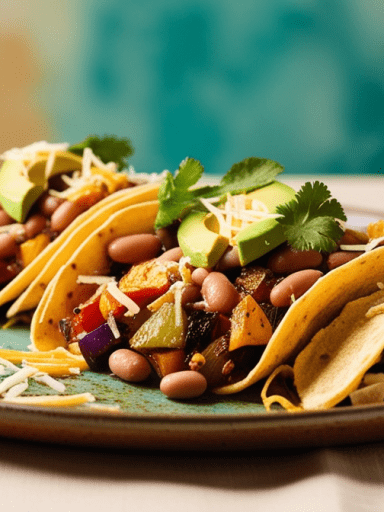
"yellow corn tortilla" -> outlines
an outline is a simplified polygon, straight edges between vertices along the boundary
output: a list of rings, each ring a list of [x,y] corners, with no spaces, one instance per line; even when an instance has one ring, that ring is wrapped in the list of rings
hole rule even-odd
[[[77,217],[66,230],[65,230],[51,243],[19,274],[6,286],[0,292],[0,306],[16,299],[8,311],[7,315],[8,319],[20,312],[35,308],[41,299],[45,289],[50,281],[75,250],[77,246],[91,234],[97,227],[118,210],[132,204],[153,200],[157,198],[159,183],[153,183],[120,190],[110,195]]]
[[[277,367],[293,360],[309,342],[319,330],[330,323],[340,312],[344,305],[351,301],[368,295],[376,291],[378,282],[384,282],[384,247],[380,247],[357,258],[321,277],[312,288],[292,305],[273,335],[255,368],[241,381],[214,389],[217,394],[230,394],[239,392],[260,380],[269,376]]]
[[[74,308],[89,298],[95,290],[95,285],[77,284],[78,275],[104,275],[108,273],[109,267],[107,256],[107,245],[118,236],[148,232],[153,232],[153,228],[158,209],[158,201],[150,201],[129,206],[119,210],[107,218],[104,223],[92,231],[88,238],[84,240],[61,268],[50,282],[34,314],[31,325],[31,340],[34,347],[38,350],[43,351],[66,345],[64,338],[59,329],[59,321],[67,316],[71,316]]]
[[[376,363],[384,348],[384,312],[371,316],[367,314],[373,307],[384,303],[384,290],[380,290],[372,294],[347,303],[340,315],[333,320],[328,326],[320,330],[297,357],[293,369],[293,377],[295,386],[301,401],[302,409],[321,409],[330,408],[339,403],[358,387],[365,373]]]

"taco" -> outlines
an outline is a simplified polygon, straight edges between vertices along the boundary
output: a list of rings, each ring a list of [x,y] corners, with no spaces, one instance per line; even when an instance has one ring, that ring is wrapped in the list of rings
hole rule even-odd
[[[315,333],[330,322],[347,302],[374,292],[381,277],[380,268],[384,248],[363,253],[369,236],[340,227],[341,210],[335,201],[320,195],[325,189],[319,184],[307,185],[291,200],[289,191],[273,180],[246,194],[236,192],[221,203],[217,198],[207,202],[207,187],[201,202],[205,209],[184,209],[180,221],[170,224],[169,184],[166,179],[159,192],[159,200],[130,206],[110,217],[81,244],[49,284],[33,318],[30,332],[34,348],[43,352],[61,346],[75,353],[81,352],[93,370],[106,370],[109,354],[121,349],[139,353],[150,363],[160,379],[181,371],[198,371],[205,379],[209,388],[219,394],[236,393],[269,376],[278,367],[289,362],[304,348]],[[329,251],[310,248],[294,249],[286,239],[287,231],[281,228],[289,217],[289,210],[317,195],[321,196],[316,220],[318,225],[328,207],[338,215],[333,218],[332,231],[338,241],[326,247],[334,247]],[[351,261],[335,268],[332,262],[336,253]],[[177,241],[166,246],[165,240],[170,240],[177,225]],[[156,228],[162,227],[168,236],[156,244],[155,238],[165,235]],[[281,209],[281,189],[289,207]],[[331,216],[326,214],[328,229]],[[296,283],[287,286],[294,276]]]
[[[263,401],[268,410],[273,403],[278,403],[288,410],[303,410],[328,409],[348,399],[346,403],[358,404],[379,403],[384,401],[383,388],[384,376],[382,366],[382,355],[384,348],[384,271],[382,263],[384,255],[384,248],[380,247],[358,258],[321,279],[311,292],[297,302],[305,301],[307,297],[311,297],[317,301],[317,306],[322,313],[320,323],[316,321],[307,327],[303,343],[297,346],[290,358],[291,366],[277,366],[263,388]],[[321,298],[331,296],[329,305]],[[339,285],[337,290],[331,279],[336,279]],[[295,322],[291,327],[297,330],[299,324]]]
[[[8,317],[36,307],[48,282],[82,239],[86,238],[99,223],[119,208],[138,201],[153,199],[157,196],[158,184],[150,182],[150,176],[136,175],[132,172],[117,172],[123,158],[132,151],[127,143],[109,138],[102,139],[90,138],[82,145],[69,147],[65,144],[37,143],[19,150],[12,150],[2,155],[5,160],[0,171],[1,233],[3,252],[0,259],[1,277],[0,306],[17,299],[8,312]],[[120,161],[104,163],[87,144],[97,149],[106,161],[109,154]],[[123,148],[116,150],[118,144],[123,144]]]

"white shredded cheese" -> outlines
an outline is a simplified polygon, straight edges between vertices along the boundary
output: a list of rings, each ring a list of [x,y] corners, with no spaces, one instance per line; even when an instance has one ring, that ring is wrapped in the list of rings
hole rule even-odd
[[[185,286],[183,282],[177,281],[179,282],[174,283],[173,288],[174,286],[174,292],[175,314],[175,322],[176,326],[180,326],[182,323],[182,294],[184,287]]]
[[[203,204],[218,220],[220,234],[227,237],[232,242],[234,242],[233,237],[240,231],[249,225],[267,218],[277,218],[282,215],[269,212],[267,206],[262,202],[258,200],[249,198],[244,194],[240,194],[233,196],[227,193],[227,200],[224,205],[218,207],[213,204],[219,201],[218,197],[208,199],[204,198],[200,199]]]
[[[110,328],[115,339],[116,339],[120,338],[120,333],[114,316],[112,312],[108,313],[107,322]]]
[[[37,382],[44,384],[48,386],[54,390],[60,393],[64,393],[66,389],[65,385],[47,374],[42,372],[40,372],[33,376],[33,379]]]
[[[39,141],[26,146],[21,148],[13,148],[7,151],[0,155],[0,158],[4,160],[20,160],[35,159],[38,152],[49,152],[66,151],[69,147],[69,143],[49,143],[45,141]]]
[[[140,309],[138,305],[131,299],[120,290],[115,282],[110,282],[107,286],[107,291],[119,302],[129,310],[125,314],[126,317],[130,314],[135,314],[139,313]]]
[[[340,244],[340,249],[344,251],[349,251],[353,252],[358,251],[366,251],[366,249],[367,245],[365,244],[346,245],[342,244],[341,246]]]
[[[4,398],[6,400],[11,399],[15,397],[20,396],[28,387],[29,386],[28,381],[24,381],[18,384],[17,384],[12,387],[5,393]]]
[[[369,251],[377,247],[380,243],[384,242],[384,236],[377,238],[371,240],[365,247],[365,251]]]
[[[97,411],[111,413],[118,413],[122,410],[121,409],[120,405],[97,404],[95,404],[97,403],[87,403],[85,404],[88,409],[91,409]]]
[[[29,377],[30,377],[38,372],[38,369],[26,366],[24,368],[20,369],[12,375],[4,379],[0,384],[0,394],[2,394],[12,387],[22,382]]]
[[[79,275],[76,282],[79,284],[95,284],[100,285],[107,284],[111,282],[115,282],[115,278],[110,276],[90,275]]]
[[[18,367],[9,361],[5,359],[1,358],[0,359],[0,364],[4,365],[5,367],[14,371],[19,371],[19,367]]]

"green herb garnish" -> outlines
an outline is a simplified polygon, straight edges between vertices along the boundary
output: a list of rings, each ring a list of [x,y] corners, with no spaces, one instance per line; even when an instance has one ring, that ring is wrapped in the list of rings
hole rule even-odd
[[[339,202],[335,199],[331,199],[331,194],[326,185],[318,181],[312,184],[308,182],[304,184],[293,200],[276,208],[277,212],[283,216],[276,219],[284,227],[284,231],[288,242],[291,246],[299,250],[313,250],[329,252],[335,249],[337,240],[342,236],[343,232],[338,220],[346,221],[347,219],[343,209]]]
[[[83,141],[72,146],[67,150],[82,157],[85,148],[89,147],[93,152],[97,156],[105,163],[112,162],[116,163],[119,171],[127,167],[127,160],[134,152],[132,145],[129,139],[112,136],[108,136],[100,137],[91,135]]]
[[[181,218],[193,208],[201,208],[199,198],[222,197],[228,193],[233,194],[247,193],[273,182],[277,174],[283,172],[283,166],[271,160],[251,157],[233,165],[217,186],[207,186],[191,189],[198,181],[204,172],[204,168],[198,160],[188,158],[182,162],[175,176],[168,172],[160,188],[158,196],[159,200],[159,211],[155,223],[156,229],[168,226],[174,221]]]

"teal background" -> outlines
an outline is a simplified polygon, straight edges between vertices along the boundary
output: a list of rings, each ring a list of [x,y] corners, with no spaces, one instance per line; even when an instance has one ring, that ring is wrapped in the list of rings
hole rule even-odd
[[[136,151],[131,161],[137,171],[160,172],[164,169],[175,170],[181,160],[188,156],[200,159],[207,173],[223,173],[235,162],[250,156],[266,157],[279,161],[289,173],[321,174],[326,173],[381,174],[383,161],[384,117],[384,42],[383,38],[384,4],[383,0],[221,0],[107,0],[90,0],[47,3],[41,0],[24,7],[22,3],[14,17],[16,27],[20,27],[22,21],[35,35],[43,78],[36,86],[33,99],[40,104],[48,121],[47,138],[75,143],[90,133],[113,133],[131,138]]]

